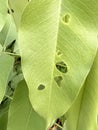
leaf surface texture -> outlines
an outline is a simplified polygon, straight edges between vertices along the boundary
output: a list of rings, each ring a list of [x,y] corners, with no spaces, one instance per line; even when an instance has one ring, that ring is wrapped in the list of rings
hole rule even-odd
[[[97,43],[98,15],[98,11],[97,4],[98,6],[98,1],[94,0],[89,2],[84,0],[78,1],[79,0],[72,1],[74,0],[51,0],[32,0],[27,6],[24,11],[22,17],[18,36],[20,52],[22,60],[22,67],[23,73],[29,89],[29,95],[31,103],[35,110],[42,116],[46,119],[49,125],[54,119],[59,117],[65,113],[72,104],[80,90],[83,85],[92,65],[93,61],[97,51]]]
[[[98,97],[98,79],[97,81],[98,75],[98,51],[92,67],[90,72],[88,76],[80,93],[76,100],[72,106],[67,113],[67,115],[66,128],[63,130],[85,130],[83,129],[88,130],[97,130],[98,128],[97,116],[98,114],[98,101],[97,103]]]
[[[15,91],[14,98],[11,104],[9,109],[8,124],[7,130],[32,130],[30,129],[35,130],[45,130],[45,124],[46,124],[44,119],[39,116],[33,109],[30,103],[28,95],[28,89],[26,84],[25,81],[21,81],[17,87]]]

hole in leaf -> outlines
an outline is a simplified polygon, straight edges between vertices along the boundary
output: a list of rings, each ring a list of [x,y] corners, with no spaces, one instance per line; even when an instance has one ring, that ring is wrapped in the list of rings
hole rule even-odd
[[[46,88],[45,87],[43,84],[41,84],[38,86],[38,90],[42,90]]]
[[[11,12],[14,13],[14,10],[12,9],[11,8]]]
[[[67,70],[67,66],[62,60],[61,62],[57,62],[56,65],[56,67],[60,72],[65,73],[69,70]]]
[[[59,50],[56,51],[57,55],[62,55],[61,51]]]
[[[69,23],[70,19],[70,15],[68,14],[67,14],[63,17],[63,20],[65,23]]]
[[[54,78],[54,79],[60,88],[61,84],[62,79],[63,80],[62,76],[57,76],[55,77]]]
[[[8,9],[7,12],[9,14],[14,13],[14,10],[12,9]]]
[[[7,13],[10,14],[10,10],[8,8]]]

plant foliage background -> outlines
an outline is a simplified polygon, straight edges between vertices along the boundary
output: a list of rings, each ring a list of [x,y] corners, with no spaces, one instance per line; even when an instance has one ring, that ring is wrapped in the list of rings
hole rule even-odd
[[[98,50],[97,52],[98,44],[98,1],[96,0],[54,0],[13,0],[0,0],[0,130],[68,130],[98,130],[98,59]]]

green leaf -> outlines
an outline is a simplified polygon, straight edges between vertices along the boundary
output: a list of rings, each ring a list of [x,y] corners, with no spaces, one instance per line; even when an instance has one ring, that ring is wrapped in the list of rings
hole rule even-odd
[[[16,29],[15,24],[11,16],[9,15],[8,14],[6,22],[1,32],[0,33],[0,44],[2,44],[5,51],[6,46],[10,45],[12,41],[13,43],[14,39],[15,41],[17,37],[17,33]]]
[[[10,101],[10,99],[9,99],[5,97],[4,96],[2,103],[0,105],[0,130],[7,130],[7,126],[8,116],[8,112]]]
[[[1,31],[5,23],[7,15],[7,0],[0,0],[0,31]]]
[[[8,113],[7,112],[3,114],[2,117],[0,115],[0,129],[2,130],[6,130],[7,128],[7,121]]]
[[[21,82],[20,82],[15,91],[14,97],[9,109],[8,124],[7,130],[45,130],[46,124],[43,118],[38,115],[33,109],[29,101],[28,92],[27,86],[25,82],[23,81]]]
[[[1,102],[4,96],[6,89],[6,87],[8,80],[9,75],[11,70],[13,66],[13,57],[10,56],[3,53],[0,55],[0,102]]]
[[[98,128],[97,120],[98,108],[98,78],[97,80],[98,76],[98,52],[97,54],[91,70],[89,74],[81,91],[79,94],[79,95],[74,103],[70,109],[67,113],[67,117],[66,126],[65,130],[97,130]]]
[[[6,39],[10,25],[9,17],[8,15],[5,25],[4,24],[3,28],[0,33],[0,44],[3,46],[6,40]]]
[[[3,48],[1,44],[0,45],[0,53],[1,53]]]
[[[19,47],[21,55],[22,61],[22,67],[23,73],[29,89],[29,95],[31,103],[35,110],[47,120],[48,124],[58,117],[64,114],[72,104],[80,90],[89,72],[93,62],[97,49],[97,40],[98,18],[98,9],[97,4],[98,6],[98,1],[91,1],[89,2],[84,0],[78,1],[80,0],[75,0],[75,2],[72,0],[52,0],[42,1],[32,0],[25,9],[23,13],[20,27],[19,32]]]
[[[13,0],[15,1],[11,0],[8,0],[9,8],[9,13],[12,14],[13,17],[17,28],[17,30],[20,23],[22,13],[24,9],[28,3],[28,0],[20,0],[22,1],[18,0]]]

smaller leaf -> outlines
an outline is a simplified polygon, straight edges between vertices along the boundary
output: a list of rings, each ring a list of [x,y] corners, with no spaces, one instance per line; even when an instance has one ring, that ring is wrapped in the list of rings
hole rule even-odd
[[[0,31],[1,31],[5,23],[7,15],[7,0],[0,0]]]
[[[11,16],[8,15],[6,22],[1,32],[0,33],[0,45],[1,43],[5,51],[6,46],[10,45],[15,39],[16,41],[17,35],[15,24]]]
[[[0,117],[0,130],[6,130],[7,126],[7,121],[8,113],[7,112],[5,113],[1,116]]]
[[[12,1],[14,0],[9,0],[9,4],[10,10],[9,8],[9,13],[12,14],[13,17],[17,28],[18,29],[20,23],[21,17],[21,16],[26,5],[29,3],[28,0],[20,0],[22,1],[18,0],[16,0]]]
[[[10,55],[4,54],[2,53],[0,56],[0,102],[1,102],[4,96],[5,92],[8,79],[10,72],[13,66],[13,61],[14,61],[13,57],[9,56]]]
[[[10,101],[11,100],[6,97],[4,97],[3,100],[0,105],[0,130],[6,130],[7,128],[8,114],[8,112]]]
[[[63,130],[97,130],[98,125],[97,122],[98,105],[98,78],[97,80],[98,76],[98,51],[94,61],[93,65],[87,78],[84,85],[79,94],[76,100],[67,113],[67,116],[66,129]]]
[[[8,120],[8,129],[6,130],[46,130],[46,124],[45,120],[36,113],[33,109],[29,101],[28,92],[27,86],[25,82],[26,81],[21,81],[15,91],[14,98],[10,106]]]

